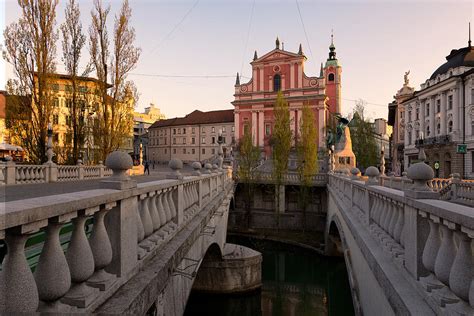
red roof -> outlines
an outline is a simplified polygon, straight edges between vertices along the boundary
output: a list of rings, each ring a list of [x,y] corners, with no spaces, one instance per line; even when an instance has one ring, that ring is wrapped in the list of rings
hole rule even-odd
[[[223,110],[204,112],[197,110],[194,111],[184,117],[161,120],[156,121],[150,128],[166,127],[170,126],[191,125],[202,124],[225,123],[234,123],[234,110],[230,109],[231,110]]]

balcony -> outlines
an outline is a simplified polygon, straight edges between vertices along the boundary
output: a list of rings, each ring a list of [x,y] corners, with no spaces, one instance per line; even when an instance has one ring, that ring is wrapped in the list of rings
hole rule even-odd
[[[421,140],[417,139],[415,142],[416,147],[418,147],[422,145],[445,145],[451,143],[452,141],[451,135],[444,135],[440,136],[432,137]]]

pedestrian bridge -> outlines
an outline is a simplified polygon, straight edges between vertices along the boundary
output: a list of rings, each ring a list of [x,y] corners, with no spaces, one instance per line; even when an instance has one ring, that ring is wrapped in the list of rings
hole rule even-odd
[[[328,207],[326,233],[326,250],[327,254],[342,253],[346,261],[355,309],[358,314],[375,315],[474,315],[474,261],[473,257],[474,219],[474,210],[472,206],[474,201],[474,187],[462,185],[454,180],[451,190],[457,191],[462,198],[454,196],[454,200],[461,200],[463,204],[442,200],[445,189],[435,193],[426,184],[428,179],[415,179],[415,184],[403,184],[399,177],[395,186],[388,177],[378,177],[378,169],[372,169],[370,178],[364,181],[357,174],[357,169],[351,177],[346,174],[330,174],[328,186]]]
[[[101,181],[101,187],[70,193],[8,201],[0,205],[0,241],[5,242],[8,253],[1,262],[0,289],[0,312],[35,312],[129,314],[181,315],[199,269],[206,259],[224,257],[229,206],[235,192],[231,169],[196,168],[194,175],[183,177],[176,165],[169,179],[138,183],[124,175],[126,168],[120,164],[112,165],[113,175]],[[380,176],[372,166],[363,178],[355,168],[352,174],[336,173],[315,177],[316,187],[327,183],[327,195],[325,229],[325,254],[343,256],[346,263],[356,313],[368,315],[474,315],[473,246],[474,233],[473,186],[459,181],[434,182],[427,177],[411,175],[411,179]]]
[[[127,167],[119,164],[115,165],[114,174],[102,182],[104,188],[11,201],[0,204],[0,240],[5,242],[8,252],[4,258],[0,257],[0,313],[24,312],[91,313],[144,315],[148,312],[169,315],[182,315],[198,270],[205,258],[222,256],[226,238],[228,210],[234,187],[230,170],[213,168],[208,168],[189,177],[182,177],[177,166],[170,179],[139,183],[123,175]]]

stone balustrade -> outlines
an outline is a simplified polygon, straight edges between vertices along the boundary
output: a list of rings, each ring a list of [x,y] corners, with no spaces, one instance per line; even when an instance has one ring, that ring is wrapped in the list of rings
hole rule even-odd
[[[292,184],[297,185],[301,184],[301,178],[299,174],[294,172],[289,172],[284,174],[282,178],[282,182],[286,184]],[[310,184],[318,186],[325,186],[327,183],[327,174],[320,173],[322,174],[317,174],[310,176]],[[261,182],[266,182],[271,183],[275,182],[273,174],[270,172],[257,172],[255,180]]]
[[[440,193],[433,189],[442,190],[448,182],[435,180],[436,184],[418,170],[410,175],[415,184],[404,186],[405,180],[401,180],[395,184],[405,190],[395,189],[391,177],[379,177],[378,169],[368,171],[371,167],[367,169],[368,181],[361,181],[361,177],[338,173],[329,175],[328,191],[351,208],[347,212],[352,212],[381,248],[392,257],[394,264],[398,265],[405,278],[409,278],[437,314],[456,315],[474,315],[474,212],[472,207],[457,204],[439,199]],[[472,187],[470,182],[463,182],[452,180],[451,184],[455,200],[472,199]]]
[[[112,296],[114,292],[132,277],[205,207],[232,189],[232,176],[217,170],[197,176],[162,180],[138,184],[128,176],[121,174],[132,165],[128,163],[129,156],[119,158],[127,160],[125,164],[113,164],[113,175],[102,182],[105,188],[11,202],[0,205],[0,243],[6,243],[7,253],[0,265],[0,313],[29,312],[86,313],[92,311]],[[25,254],[31,247],[39,252],[39,261],[32,271]],[[97,175],[97,170],[85,167],[84,173],[91,177]],[[76,169],[64,169],[64,175]]]
[[[97,179],[112,176],[112,170],[99,163],[99,165],[89,166],[85,166],[81,164],[75,165],[58,165],[54,164],[34,165],[15,164],[12,160],[5,163],[0,162],[0,186],[4,185],[19,184],[42,183],[72,181],[87,179]]]

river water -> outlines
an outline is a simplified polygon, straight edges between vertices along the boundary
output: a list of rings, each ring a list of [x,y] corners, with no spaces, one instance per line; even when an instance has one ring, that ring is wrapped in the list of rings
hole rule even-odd
[[[262,289],[245,295],[214,295],[192,292],[185,311],[185,316],[261,316],[272,316],[341,315],[345,316],[354,314],[346,268],[343,258],[330,258],[318,255],[306,249],[275,242],[232,236],[228,236],[228,242],[240,244],[259,251],[263,254],[262,271]]]

